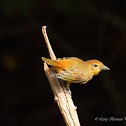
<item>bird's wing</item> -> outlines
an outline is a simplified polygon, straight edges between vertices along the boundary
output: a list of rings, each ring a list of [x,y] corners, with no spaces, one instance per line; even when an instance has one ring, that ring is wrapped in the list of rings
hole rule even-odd
[[[82,83],[87,81],[83,79],[85,78],[82,78],[80,73],[73,71],[69,70],[71,71],[67,70],[64,70],[66,71],[62,71],[61,73],[54,73],[50,76],[55,77],[61,79],[65,81],[67,81],[75,83]]]

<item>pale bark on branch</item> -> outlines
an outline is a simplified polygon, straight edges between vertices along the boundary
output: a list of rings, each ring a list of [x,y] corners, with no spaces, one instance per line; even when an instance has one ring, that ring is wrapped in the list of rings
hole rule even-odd
[[[56,101],[59,108],[61,112],[65,122],[67,126],[80,126],[80,123],[78,118],[77,111],[76,112],[77,106],[76,108],[71,97],[71,94],[67,93],[66,90],[67,90],[64,82],[63,81],[56,78],[52,78],[50,75],[56,71],[52,68],[49,68],[47,64],[46,63],[45,61],[44,66],[44,70],[49,82],[53,92],[55,101]],[[42,28],[42,32],[44,36],[47,47],[50,55],[51,59],[55,60],[56,58],[56,57],[53,51],[48,38],[46,31],[46,26],[43,26]]]

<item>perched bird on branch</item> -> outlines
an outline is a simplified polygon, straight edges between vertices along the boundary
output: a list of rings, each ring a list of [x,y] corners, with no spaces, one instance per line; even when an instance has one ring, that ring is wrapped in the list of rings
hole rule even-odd
[[[101,62],[98,60],[94,60],[96,59],[84,61],[80,59],[75,57],[65,58],[54,60],[43,57],[42,56],[42,60],[46,62],[47,64],[52,66],[56,71],[57,72],[53,74],[50,76],[55,77],[61,79],[65,81],[67,81],[67,86],[70,86],[71,83],[77,83],[84,84],[88,82],[88,81],[92,79],[93,76],[98,75],[100,71],[105,70],[111,70]]]

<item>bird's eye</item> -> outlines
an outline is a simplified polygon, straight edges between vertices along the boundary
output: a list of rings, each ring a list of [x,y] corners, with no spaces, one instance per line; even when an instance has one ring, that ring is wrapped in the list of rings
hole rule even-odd
[[[97,67],[99,65],[95,64],[94,63],[94,67]]]

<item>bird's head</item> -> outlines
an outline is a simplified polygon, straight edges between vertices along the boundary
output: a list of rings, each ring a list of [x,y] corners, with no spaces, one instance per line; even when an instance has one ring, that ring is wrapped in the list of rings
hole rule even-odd
[[[94,76],[99,74],[100,71],[105,70],[111,70],[101,62],[97,60],[89,60],[85,62],[89,63],[88,64],[91,71]]]

